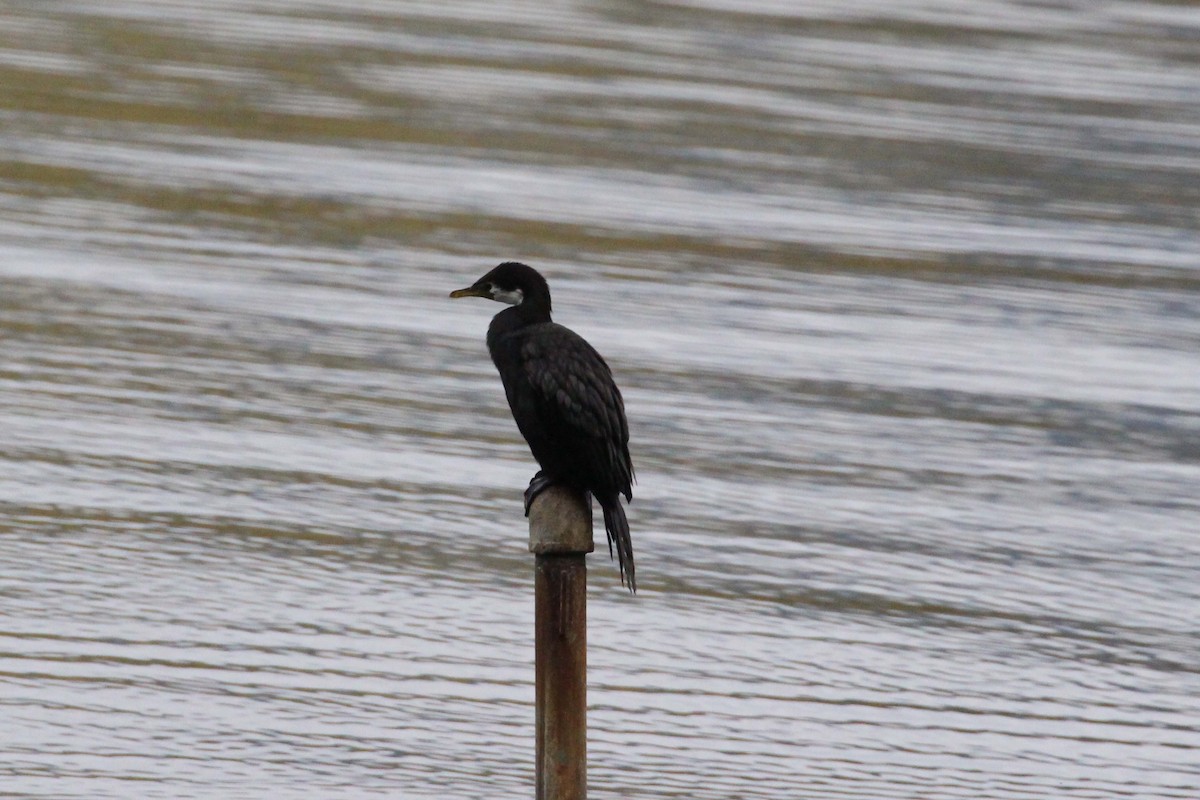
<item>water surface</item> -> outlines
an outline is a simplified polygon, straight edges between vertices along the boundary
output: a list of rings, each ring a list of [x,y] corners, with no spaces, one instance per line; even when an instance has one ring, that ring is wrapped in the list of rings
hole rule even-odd
[[[680,2],[525,3],[4,2],[0,47],[0,795],[67,798],[522,798],[532,794],[532,596],[520,494],[535,467],[511,422],[482,338],[494,305],[445,297],[502,259],[526,259],[550,277],[557,316],[604,352],[625,392],[639,481],[630,511],[642,591],[629,598],[603,552],[590,558],[590,785],[595,798],[1193,798],[1200,795],[1199,385],[1200,15],[1184,3],[872,3]]]

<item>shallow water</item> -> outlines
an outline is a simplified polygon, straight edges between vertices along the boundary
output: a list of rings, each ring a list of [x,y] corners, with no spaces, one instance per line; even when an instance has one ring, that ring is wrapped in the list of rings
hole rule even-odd
[[[625,392],[638,477],[631,514],[641,592],[627,597],[605,553],[590,559],[590,784],[593,797],[764,798],[1192,798],[1200,796],[1200,581],[1200,412],[1200,191],[1200,14],[1186,4],[857,3],[687,2],[532,3],[122,2],[4,3],[0,35],[0,779],[4,796],[81,798],[520,797],[532,794],[532,599],[520,494],[535,468],[510,419],[482,340],[493,305],[445,298],[501,259],[526,259],[550,277],[557,317],[605,352]]]

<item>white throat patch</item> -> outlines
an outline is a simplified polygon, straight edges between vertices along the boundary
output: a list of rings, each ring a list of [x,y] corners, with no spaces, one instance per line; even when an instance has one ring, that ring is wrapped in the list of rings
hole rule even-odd
[[[492,291],[492,299],[512,305],[518,305],[523,301],[524,295],[522,290],[518,288],[511,291],[503,290],[497,287],[493,286]]]

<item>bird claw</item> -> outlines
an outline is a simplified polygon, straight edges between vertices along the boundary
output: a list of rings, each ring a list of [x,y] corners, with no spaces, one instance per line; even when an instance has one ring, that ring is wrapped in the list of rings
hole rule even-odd
[[[525,517],[529,516],[531,506],[538,496],[545,490],[554,484],[554,480],[545,475],[544,471],[540,471],[533,476],[528,487],[524,493],[524,497]]]

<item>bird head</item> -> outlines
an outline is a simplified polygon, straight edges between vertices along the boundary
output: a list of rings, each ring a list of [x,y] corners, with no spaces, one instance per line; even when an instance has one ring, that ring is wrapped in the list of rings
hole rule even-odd
[[[524,264],[516,262],[506,262],[497,266],[468,287],[451,292],[450,298],[473,297],[482,297],[513,305],[520,305],[526,302],[544,307],[547,313],[550,309],[550,296],[547,282],[536,270]]]

